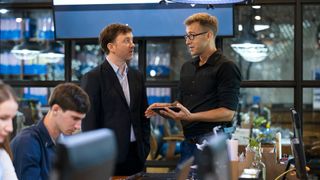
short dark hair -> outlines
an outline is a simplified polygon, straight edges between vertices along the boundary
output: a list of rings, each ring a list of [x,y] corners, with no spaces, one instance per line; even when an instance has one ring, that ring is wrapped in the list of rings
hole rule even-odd
[[[107,46],[108,44],[109,43],[114,42],[114,41],[119,34],[123,34],[127,33],[132,32],[132,30],[128,25],[122,24],[111,24],[107,26],[100,32],[99,43],[103,51],[107,54],[109,54],[109,50]]]
[[[49,99],[49,106],[51,107],[55,104],[59,105],[62,109],[63,111],[72,110],[70,111],[75,111],[81,113],[86,113],[89,111],[90,105],[89,97],[88,97],[87,93],[78,86],[76,84],[70,83],[63,83],[55,87]]]
[[[13,90],[10,86],[1,82],[0,83],[0,104],[10,99],[12,99],[16,101],[17,103],[17,98],[14,91]]]

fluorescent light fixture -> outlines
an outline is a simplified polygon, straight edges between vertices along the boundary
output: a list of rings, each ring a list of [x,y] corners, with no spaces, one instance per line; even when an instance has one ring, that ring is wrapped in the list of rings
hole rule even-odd
[[[169,1],[178,3],[182,3],[197,4],[214,4],[212,5],[217,4],[230,4],[237,3],[245,1],[246,0],[169,0]]]
[[[267,29],[271,28],[270,27],[270,25],[254,25],[254,30],[257,31],[261,31]]]
[[[254,9],[260,9],[262,7],[258,5],[256,5],[251,7]]]

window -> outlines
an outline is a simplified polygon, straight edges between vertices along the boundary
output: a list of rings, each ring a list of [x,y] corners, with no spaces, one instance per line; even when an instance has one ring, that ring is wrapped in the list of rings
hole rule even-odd
[[[320,64],[319,60],[320,56],[320,19],[318,18],[320,15],[320,6],[318,5],[305,5],[303,8],[303,79],[306,80],[320,80]]]
[[[0,54],[0,79],[21,80],[33,80],[41,81],[64,80],[64,42],[54,41],[54,33],[52,13],[47,10],[7,10],[5,13],[1,14],[1,18],[0,22],[1,26],[1,38],[0,45],[1,49]]]
[[[294,39],[294,6],[284,5],[264,5],[257,9],[250,6],[237,6],[235,9],[235,38],[227,38],[223,39],[223,50],[225,55],[237,62],[243,76],[243,80],[293,80]]]
[[[83,41],[79,42],[75,41],[74,46],[72,48],[73,53],[72,54],[72,79],[73,81],[77,81],[81,80],[82,76],[89,71],[100,64],[104,62],[105,58],[105,56],[98,43],[83,42]],[[135,44],[135,53],[133,57],[134,58],[130,60],[129,65],[130,66],[136,69],[138,69],[138,44]]]
[[[173,39],[170,40],[147,41],[147,61],[146,72],[147,80],[153,81],[162,80],[179,80],[180,69],[183,63],[189,60],[191,60],[191,56],[188,50],[184,39]]]

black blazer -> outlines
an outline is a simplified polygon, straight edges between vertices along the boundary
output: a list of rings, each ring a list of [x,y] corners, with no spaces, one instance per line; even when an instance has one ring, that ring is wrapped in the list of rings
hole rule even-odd
[[[150,144],[149,140],[150,134],[150,123],[149,119],[145,118],[144,113],[148,106],[147,101],[146,90],[142,74],[138,71],[129,67],[128,74],[128,80],[130,95],[130,108],[128,105],[124,95],[123,91],[116,74],[109,62],[105,60],[103,63],[84,75],[84,76],[81,80],[81,86],[89,95],[91,104],[91,108],[82,122],[82,130],[85,131],[102,128],[108,128],[113,130],[116,136],[118,153],[117,159],[117,163],[122,163],[124,162],[129,149],[131,124],[132,124],[137,143],[139,160],[144,163],[149,152],[150,148]]]

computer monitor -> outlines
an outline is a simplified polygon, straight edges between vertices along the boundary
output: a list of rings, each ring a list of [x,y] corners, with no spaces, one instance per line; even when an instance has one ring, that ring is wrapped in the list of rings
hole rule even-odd
[[[196,162],[198,166],[197,169],[197,175],[198,175],[200,179],[207,180],[212,180],[210,179],[219,180],[231,179],[230,173],[231,175],[229,160],[226,141],[228,138],[227,136],[222,134],[223,135],[215,135],[209,139],[208,145],[203,149],[203,151],[198,154],[196,158]]]
[[[127,0],[53,0],[53,7],[55,38],[60,40],[69,39],[81,39],[85,38],[89,39],[98,37],[101,30],[107,25],[113,23],[118,23],[127,24],[133,28],[133,33],[134,37],[142,38],[149,37],[183,37],[185,34],[185,27],[183,23],[186,18],[194,13],[205,12],[217,17],[219,22],[219,31],[217,32],[217,36],[222,37],[229,37],[234,36],[234,13],[232,5],[217,5],[213,8],[207,8],[207,5],[202,5],[198,4],[194,6],[187,4],[177,3],[159,4],[159,0],[141,0],[137,1]]]
[[[113,173],[117,149],[116,146],[116,142],[114,134],[111,130],[107,129],[100,129],[66,137],[65,137],[58,141],[57,148],[57,155],[54,161],[52,173],[51,171],[50,175],[50,179],[53,180],[92,180],[109,179]]]
[[[294,134],[291,140],[291,145],[292,151],[294,158],[295,165],[297,178],[302,179],[307,179],[306,164],[306,159],[304,150],[304,146],[302,136],[301,122],[299,116],[299,115],[294,108],[291,108],[290,110],[293,123],[293,130]]]

